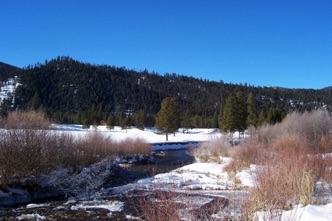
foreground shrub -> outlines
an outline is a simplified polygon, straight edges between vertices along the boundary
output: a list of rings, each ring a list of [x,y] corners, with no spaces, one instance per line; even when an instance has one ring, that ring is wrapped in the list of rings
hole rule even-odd
[[[179,221],[181,220],[178,212],[179,208],[179,204],[174,200],[176,197],[176,193],[172,192],[169,190],[154,190],[151,195],[139,197],[137,204],[135,206],[137,205],[136,209],[143,215],[144,220],[151,221],[168,221],[170,220]]]
[[[306,112],[302,114],[297,112],[290,113],[286,117],[281,123],[273,125],[266,124],[260,127],[257,133],[260,141],[267,143],[273,142],[273,141],[281,136],[288,135],[295,135],[300,136],[306,139],[311,148],[316,149],[320,149],[320,144],[322,137],[329,135],[332,128],[332,122],[330,114],[323,110],[317,110],[310,112]]]
[[[5,128],[8,129],[33,129],[42,130],[49,129],[51,123],[44,113],[40,111],[12,111],[14,112],[10,112],[8,116],[5,120]]]
[[[309,149],[310,146],[306,138],[306,137],[298,135],[299,134],[284,134],[286,135],[282,135],[269,144],[270,149],[273,151],[283,151],[290,150],[296,151],[303,148],[305,149]]]
[[[5,126],[7,129],[0,130],[0,186],[4,186],[17,181],[22,178],[36,176],[54,169],[58,167],[67,167],[78,168],[90,165],[105,158],[115,158],[115,156],[127,156],[146,155],[150,153],[150,145],[139,139],[128,139],[124,141],[117,142],[105,137],[101,133],[93,132],[80,139],[76,139],[71,135],[64,132],[49,130],[50,122],[41,112],[28,111],[30,112],[13,112],[8,115]]]
[[[266,159],[266,149],[263,143],[262,143],[255,139],[249,139],[235,147],[230,150],[230,157],[234,160],[226,167],[226,171],[230,172],[234,172],[234,173],[242,170],[243,169],[250,167],[251,164],[259,164]]]
[[[257,211],[274,211],[280,209],[290,209],[295,205],[299,204],[306,205],[312,202],[312,194],[314,189],[314,185],[317,178],[315,169],[316,159],[310,157],[309,153],[304,148],[300,151],[293,151],[285,150],[281,152],[267,163],[268,164],[256,172],[256,186],[250,190],[248,198],[244,205],[247,207],[246,211],[251,211],[252,214]]]
[[[6,130],[1,130],[0,135],[0,181],[4,183],[14,178],[19,178],[23,176],[30,176],[37,175],[48,170],[50,166],[48,161],[43,157],[48,153],[49,143],[51,137],[50,133],[47,129],[50,124],[43,113],[34,111],[28,112],[15,111],[9,114],[5,124]]]
[[[322,136],[320,141],[320,145],[322,152],[327,153],[332,151],[332,134],[330,134]]]
[[[197,161],[202,162],[218,162],[220,161],[220,157],[229,157],[229,152],[231,148],[231,145],[229,141],[225,138],[216,138],[211,141],[202,143],[198,148],[193,148],[192,147],[191,152]]]

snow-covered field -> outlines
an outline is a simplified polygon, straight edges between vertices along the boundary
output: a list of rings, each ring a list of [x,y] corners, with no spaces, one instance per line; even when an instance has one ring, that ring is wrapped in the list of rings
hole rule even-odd
[[[119,141],[129,138],[140,138],[144,140],[149,143],[166,143],[166,135],[156,134],[157,130],[154,128],[146,128],[143,130],[138,129],[134,127],[126,130],[122,130],[121,127],[116,127],[111,130],[105,126],[100,126],[96,127],[92,126],[88,129],[83,129],[81,125],[62,125],[54,124],[53,128],[60,131],[65,131],[69,132],[77,137],[84,136],[88,133],[95,132],[95,131],[100,132],[105,136],[109,137],[114,140]],[[218,129],[204,129],[197,128],[193,129],[188,129],[190,130],[183,133],[181,129],[174,135],[169,133],[168,143],[184,142],[198,142],[207,141],[221,136],[221,135]]]
[[[111,202],[98,199],[105,199],[112,191],[112,195],[117,192],[122,194],[130,191],[134,189],[147,190],[152,190],[160,188],[168,188],[173,191],[193,191],[208,192],[213,195],[228,198],[231,193],[243,192],[247,188],[255,186],[254,176],[255,172],[258,168],[255,164],[235,175],[235,177],[242,182],[234,182],[234,178],[230,177],[224,170],[225,166],[233,159],[227,158],[221,158],[221,163],[202,163],[198,162],[185,166],[164,174],[158,174],[150,178],[142,179],[136,182],[110,189],[104,189],[96,190],[92,197],[95,201],[82,201],[69,199],[67,203],[71,205],[70,210],[84,210],[88,211],[97,208],[106,208],[110,213],[120,211],[123,205],[123,202]],[[73,134],[78,137],[92,132],[97,131],[110,138],[119,141],[128,138],[140,138],[150,143],[166,143],[165,139],[165,135],[157,135],[154,128],[145,129],[144,131],[133,128],[126,130],[121,130],[118,126],[111,130],[101,126],[84,129],[79,125],[53,125],[55,131],[66,131]],[[328,201],[326,205],[309,205],[305,207],[297,206],[291,211],[277,211],[282,214],[281,220],[287,221],[291,220],[300,221],[318,220],[323,221],[332,220],[332,203]],[[169,143],[176,142],[201,142],[210,140],[222,136],[217,129],[195,129],[187,131],[188,133],[179,132],[169,136]],[[88,186],[91,178],[96,185],[103,182],[98,182],[98,179],[105,179],[109,174],[99,168],[109,168],[113,165],[99,163],[83,171],[86,174],[70,178],[70,182],[79,184],[84,183]],[[22,214],[20,218],[29,219],[46,218],[43,214]],[[257,214],[257,220],[270,220],[270,214],[261,212]],[[38,207],[38,204],[28,204],[26,210]],[[52,182],[57,173],[56,171],[47,182]],[[66,171],[58,172],[59,176],[65,176]],[[6,193],[0,191],[0,197],[6,197]],[[169,144],[168,148],[175,148]],[[15,190],[18,195],[20,190]],[[95,175],[96,171],[98,171],[98,176]],[[46,178],[44,177],[44,183]]]

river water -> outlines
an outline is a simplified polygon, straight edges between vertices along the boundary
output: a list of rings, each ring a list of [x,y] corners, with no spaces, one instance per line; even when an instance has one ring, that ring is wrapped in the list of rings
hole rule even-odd
[[[57,198],[40,200],[36,202],[32,202],[27,205],[22,205],[10,207],[0,207],[0,220],[93,220],[127,220],[126,214],[138,215],[132,205],[135,200],[128,197],[120,196],[113,196],[109,198],[104,197],[98,200],[89,198],[66,198],[62,196]],[[107,182],[103,184],[101,188],[109,190],[113,188],[132,183],[140,179],[147,178],[159,173],[164,173],[194,162],[194,158],[187,152],[187,149],[177,149],[179,150],[156,151],[151,154],[151,160],[148,162],[143,162],[131,164],[121,164],[116,176],[112,176]],[[118,206],[119,203],[122,208],[122,212],[112,212],[112,208]],[[91,209],[87,212],[87,208]]]

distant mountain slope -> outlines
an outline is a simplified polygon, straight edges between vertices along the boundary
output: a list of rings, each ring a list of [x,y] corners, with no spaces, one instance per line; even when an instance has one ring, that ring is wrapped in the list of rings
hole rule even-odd
[[[17,67],[1,62],[0,63],[0,81],[4,81],[8,79],[9,78],[13,78],[15,76],[19,75],[21,71],[21,69]]]
[[[257,116],[261,111],[267,117],[269,110],[277,108],[285,113],[295,110],[302,111],[320,107],[330,108],[331,102],[332,90],[294,89],[263,87],[255,87],[245,84],[228,84],[180,75],[167,73],[162,75],[146,71],[137,71],[113,66],[101,65],[94,65],[80,62],[69,57],[57,57],[56,59],[24,69],[19,76],[20,85],[17,89],[15,95],[15,108],[43,109],[53,118],[60,122],[81,123],[84,119],[89,118],[89,122],[98,122],[102,119],[106,120],[110,114],[123,113],[130,115],[143,111],[147,114],[153,116],[159,111],[162,100],[167,97],[177,97],[181,110],[182,115],[187,114],[193,119],[195,125],[203,125],[211,128],[218,120],[218,116],[225,104],[226,100],[229,95],[241,92],[244,98],[250,93],[254,94]]]

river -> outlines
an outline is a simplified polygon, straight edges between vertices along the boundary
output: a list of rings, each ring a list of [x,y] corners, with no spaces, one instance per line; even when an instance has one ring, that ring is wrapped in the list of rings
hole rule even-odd
[[[132,205],[133,199],[129,197],[119,196],[117,194],[109,197],[95,197],[86,196],[78,198],[76,197],[61,196],[53,198],[48,198],[17,206],[7,207],[0,207],[0,220],[83,220],[98,219],[102,220],[107,219],[124,220],[128,219],[125,214],[139,215],[134,210]],[[110,191],[116,187],[120,187],[144,178],[150,177],[159,173],[164,173],[194,162],[194,158],[187,152],[187,149],[179,149],[175,150],[160,150],[152,152],[149,162],[128,163],[124,163],[117,167],[117,172],[103,184],[100,189]],[[116,208],[116,205],[122,207],[122,212],[112,211],[112,207]],[[92,209],[87,214],[86,208]],[[98,193],[95,192],[90,194],[93,195]]]

